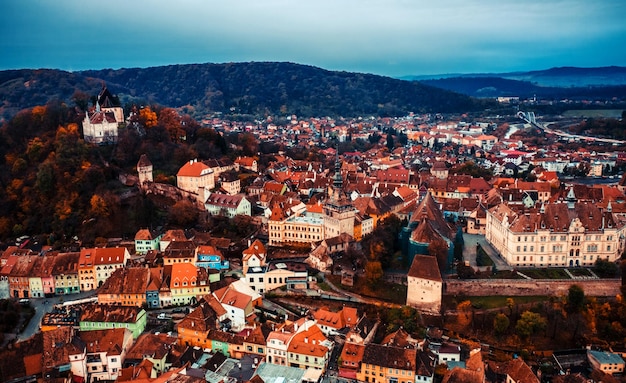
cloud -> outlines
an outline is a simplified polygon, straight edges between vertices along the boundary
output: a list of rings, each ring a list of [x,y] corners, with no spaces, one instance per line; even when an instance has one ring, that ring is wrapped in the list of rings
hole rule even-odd
[[[0,16],[0,32],[7,37],[1,44],[0,68],[51,66],[77,69],[132,66],[146,66],[194,62],[261,61],[290,61],[310,64],[332,69],[365,71],[391,75],[428,73],[536,69],[558,65],[626,65],[621,46],[626,39],[626,24],[621,20],[626,11],[626,2],[565,0],[557,1],[467,0],[417,1],[403,0],[304,0],[298,1],[276,0],[256,1],[248,0],[218,1],[182,0],[167,2],[109,0],[101,6],[72,0],[51,1],[43,0],[22,1],[10,0]]]

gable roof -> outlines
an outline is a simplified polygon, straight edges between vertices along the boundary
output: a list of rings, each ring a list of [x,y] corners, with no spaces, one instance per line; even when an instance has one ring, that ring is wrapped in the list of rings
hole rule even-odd
[[[440,282],[442,282],[442,278],[439,269],[437,259],[436,257],[427,255],[415,255],[414,259],[411,265],[411,267],[408,273],[408,277],[412,277],[421,279],[425,279]]]

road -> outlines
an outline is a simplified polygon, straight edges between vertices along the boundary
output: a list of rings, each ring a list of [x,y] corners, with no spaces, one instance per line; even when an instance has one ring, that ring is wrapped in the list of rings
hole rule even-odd
[[[30,301],[31,306],[35,309],[35,314],[22,332],[17,336],[17,340],[20,341],[30,338],[40,330],[40,324],[44,314],[51,311],[54,305],[78,299],[90,297],[95,295],[97,291],[93,291],[83,292],[76,294],[57,296],[50,298],[31,298]]]
[[[487,243],[484,235],[469,234],[463,233],[464,247],[463,255],[465,260],[469,262],[470,266],[475,267],[477,266],[476,257],[476,246],[478,243],[494,262],[498,270],[512,270],[512,267],[507,264],[497,253],[490,244]]]

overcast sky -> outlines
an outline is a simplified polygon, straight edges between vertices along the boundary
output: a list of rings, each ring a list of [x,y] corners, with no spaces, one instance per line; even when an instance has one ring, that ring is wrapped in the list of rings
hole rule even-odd
[[[544,69],[557,66],[591,67],[617,65],[626,66],[626,0],[333,0],[178,0],[174,1],[112,0],[97,2],[66,0],[2,0],[0,4],[0,69],[37,68],[55,68],[69,70],[156,66],[172,64],[262,61],[287,61],[317,66],[327,69],[372,73],[393,76],[454,73],[501,72]]]

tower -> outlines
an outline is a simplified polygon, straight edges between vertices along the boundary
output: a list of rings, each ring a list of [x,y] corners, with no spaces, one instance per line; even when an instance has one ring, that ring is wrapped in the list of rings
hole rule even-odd
[[[151,162],[148,158],[146,154],[142,154],[137,164],[137,169],[139,180],[140,186],[143,187],[146,182],[153,182],[153,166]]]
[[[354,222],[356,213],[356,209],[352,204],[343,191],[343,181],[341,173],[341,165],[337,151],[337,156],[335,164],[335,173],[333,179],[333,185],[329,187],[328,198],[323,208],[324,214],[324,238],[333,238],[345,233],[354,237]]]

